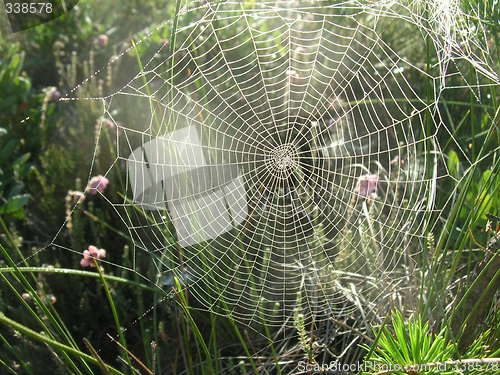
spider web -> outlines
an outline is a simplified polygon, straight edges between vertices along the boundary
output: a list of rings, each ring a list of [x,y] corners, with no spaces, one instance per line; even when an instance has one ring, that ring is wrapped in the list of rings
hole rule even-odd
[[[134,263],[134,271],[163,288],[176,277],[199,303],[201,309],[233,317],[243,323],[264,322],[270,325],[292,325],[293,314],[298,311],[308,320],[321,321],[350,316],[361,311],[392,306],[395,293],[401,293],[411,281],[414,264],[412,260],[419,251],[425,230],[432,222],[437,179],[448,175],[443,169],[436,135],[445,129],[438,104],[447,87],[447,79],[460,73],[448,67],[461,58],[472,64],[486,77],[499,82],[482,57],[472,54],[473,48],[455,35],[455,8],[441,4],[427,19],[412,9],[425,2],[414,1],[410,6],[398,1],[279,2],[193,2],[181,10],[174,45],[161,47],[152,57],[141,55],[141,70],[119,91],[103,98],[103,120],[113,123],[117,130],[116,158],[108,170],[118,169],[127,179],[122,202],[110,202],[127,227],[134,243],[135,260],[145,255],[155,265],[155,275],[146,274],[142,262]],[[422,53],[432,53],[437,65],[429,67],[408,58],[411,54],[404,42],[411,32],[421,36]],[[435,48],[425,47],[429,37]],[[388,40],[389,31],[397,35]]]

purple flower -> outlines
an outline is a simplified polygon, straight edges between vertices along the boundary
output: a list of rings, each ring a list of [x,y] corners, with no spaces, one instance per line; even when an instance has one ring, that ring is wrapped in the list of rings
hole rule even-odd
[[[105,177],[101,175],[100,175],[92,177],[87,186],[86,190],[89,194],[96,195],[97,193],[98,192],[103,193],[109,183],[109,180]]]
[[[358,177],[358,182],[356,190],[357,193],[363,197],[367,197],[372,194],[376,193],[379,179],[377,175],[373,175],[367,174]]]
[[[82,267],[95,267],[95,262],[94,264],[93,259],[101,259],[106,257],[106,251],[103,249],[99,249],[95,246],[91,245],[87,249],[83,251],[83,257],[80,261],[81,268]]]

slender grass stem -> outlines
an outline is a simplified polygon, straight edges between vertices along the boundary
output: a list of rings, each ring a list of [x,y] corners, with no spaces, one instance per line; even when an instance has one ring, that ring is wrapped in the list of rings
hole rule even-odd
[[[55,349],[59,349],[65,353],[70,354],[83,360],[90,362],[94,364],[99,365],[98,361],[93,357],[74,348],[63,344],[31,329],[7,317],[4,313],[0,312],[0,323],[1,323],[29,337],[34,340],[44,343],[50,346]],[[106,369],[113,374],[118,375],[125,375],[120,371],[111,366],[106,364]]]
[[[180,305],[182,309],[193,332],[197,342],[201,348],[206,358],[210,371],[214,372],[213,371],[212,356],[200,331],[189,310],[187,298],[182,289],[182,287],[178,279],[175,278],[176,287],[179,297],[180,301]]]
[[[6,283],[28,310],[30,313],[47,332],[47,333],[55,338],[55,334],[57,334],[64,338],[71,347],[77,348],[77,345],[64,323],[50,305],[48,306],[43,302],[32,285],[24,275],[22,272],[17,271],[19,267],[16,264],[6,249],[0,244],[0,254],[1,252],[9,265],[14,269],[13,276],[24,288],[28,290],[36,305],[44,314],[47,318],[47,320],[41,318],[22,298],[15,287],[7,279],[4,274],[0,274]],[[69,366],[73,368],[77,374],[81,374],[81,372],[76,365],[66,353],[62,353],[67,361]],[[92,372],[84,360],[83,365],[89,374]],[[55,332],[53,332],[45,322],[50,322]]]
[[[104,362],[97,352],[88,339],[84,338],[83,339],[84,343],[89,351],[90,351],[92,355],[98,362],[99,366],[104,374],[107,375],[109,375],[109,371],[108,371]]]
[[[95,259],[93,260],[104,288],[109,305],[112,312],[113,317],[120,343],[123,348],[127,348],[125,337],[122,330],[117,309],[116,307],[106,280],[104,277],[104,272],[100,266],[99,262]],[[132,365],[130,357],[127,351],[123,350],[129,369],[131,369]]]
[[[83,277],[100,278],[99,274],[94,272],[72,269],[63,268],[41,267],[19,267],[15,269],[11,267],[6,267],[4,268],[0,268],[0,273],[12,273],[16,272],[29,273],[36,273],[59,274],[78,276]],[[104,279],[121,283],[136,287],[156,293],[161,293],[161,289],[150,287],[144,284],[124,278],[110,275],[103,274]]]
[[[3,345],[3,347],[7,349],[10,353],[11,357],[11,359],[15,358],[18,362],[25,372],[27,374],[32,375],[33,373],[31,367],[27,365],[27,364],[24,360],[19,354],[15,347],[1,334],[0,335],[0,341]]]

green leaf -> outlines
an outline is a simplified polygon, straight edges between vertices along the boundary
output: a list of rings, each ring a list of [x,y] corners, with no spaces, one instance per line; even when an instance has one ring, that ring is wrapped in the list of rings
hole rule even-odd
[[[0,164],[4,164],[12,155],[17,146],[17,142],[13,139],[10,139],[7,143],[6,145],[2,146],[2,148],[0,151]]]
[[[12,214],[23,209],[23,208],[29,200],[30,196],[28,194],[24,194],[22,195],[18,195],[11,198],[7,200],[7,202],[1,206],[0,207],[0,214]]]

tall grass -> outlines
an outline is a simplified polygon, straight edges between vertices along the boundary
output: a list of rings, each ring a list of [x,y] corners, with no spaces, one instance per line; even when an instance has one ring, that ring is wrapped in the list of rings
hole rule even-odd
[[[154,262],[147,256],[137,255],[130,235],[114,214],[96,199],[71,211],[73,230],[60,241],[78,252],[92,241],[123,252],[111,254],[109,261],[95,261],[96,272],[77,269],[76,257],[62,247],[54,247],[44,231],[54,231],[64,209],[61,189],[50,180],[62,179],[63,191],[74,188],[75,180],[86,178],[87,165],[78,156],[58,161],[64,147],[46,142],[35,147],[25,139],[19,142],[19,153],[26,151],[27,143],[32,147],[28,153],[32,168],[28,174],[20,162],[11,177],[22,181],[16,191],[31,183],[38,188],[30,192],[35,198],[25,209],[32,214],[23,220],[0,212],[0,343],[0,368],[11,374],[39,374],[49,370],[56,374],[165,374],[278,374],[299,373],[296,368],[299,361],[313,363],[338,358],[360,361],[362,357],[375,362],[408,366],[406,373],[413,374],[412,364],[499,357],[494,334],[499,330],[499,318],[495,308],[500,281],[497,223],[491,217],[500,216],[500,176],[498,86],[479,88],[483,102],[476,102],[477,93],[445,97],[439,104],[446,115],[445,122],[456,142],[445,136],[440,139],[442,156],[452,177],[459,182],[450,195],[451,178],[437,185],[437,201],[441,214],[429,228],[415,267],[413,291],[420,291],[411,297],[418,301],[411,320],[397,312],[378,317],[377,311],[391,310],[386,305],[363,309],[361,322],[332,320],[324,324],[306,324],[299,309],[294,314],[294,328],[274,327],[266,321],[265,303],[257,302],[258,324],[250,328],[231,318],[203,311],[178,276],[165,283],[165,257],[154,254]],[[46,107],[46,138],[64,142],[52,133],[68,134],[65,147],[74,147],[83,141],[93,145],[96,120],[102,109],[87,103],[64,110],[52,103]],[[172,28],[160,28],[143,43],[134,45],[129,56],[122,57],[129,70],[144,72],[141,54],[165,39],[169,41],[169,55],[175,50],[181,0],[169,4],[167,10],[173,17]],[[461,1],[465,10],[478,10],[479,22],[484,22],[489,40],[497,44],[498,2]],[[69,50],[66,44],[60,56],[54,57],[60,84],[77,82],[83,73],[74,58],[68,60]],[[105,128],[100,139],[97,166],[117,157],[113,137]],[[49,52],[56,37],[44,27],[29,35]],[[103,82],[80,89],[80,95],[90,97],[114,88]],[[116,180],[112,198],[127,200],[125,181]],[[81,66],[87,71],[110,51],[97,51],[98,58],[79,51],[89,59]],[[64,179],[64,163],[71,163],[81,170]],[[377,233],[366,208],[366,232]],[[84,19],[80,37],[84,41],[90,34],[88,22]],[[111,38],[125,38],[124,29],[108,30]],[[101,19],[88,2],[83,2],[78,12],[83,9]],[[23,227],[39,223],[43,229],[35,234]],[[431,70],[434,63],[428,53],[421,62]],[[130,11],[129,19],[143,27],[145,22]],[[47,242],[48,246],[40,254],[30,248]],[[370,256],[373,245],[369,239],[362,244]],[[109,75],[120,79],[119,72],[110,67]],[[27,78],[16,67],[18,81]],[[477,79],[477,72],[472,69],[467,78]],[[131,216],[143,215],[142,211],[132,209]],[[138,6],[131,1],[126,3],[128,10]],[[161,3],[154,11],[165,11],[165,4]],[[52,290],[57,290],[57,302],[53,302]],[[106,31],[103,25],[96,23],[99,32]],[[203,267],[211,260],[200,258]],[[215,273],[208,280],[219,280]],[[319,238],[322,228],[316,228]],[[170,240],[168,232],[162,237]]]

